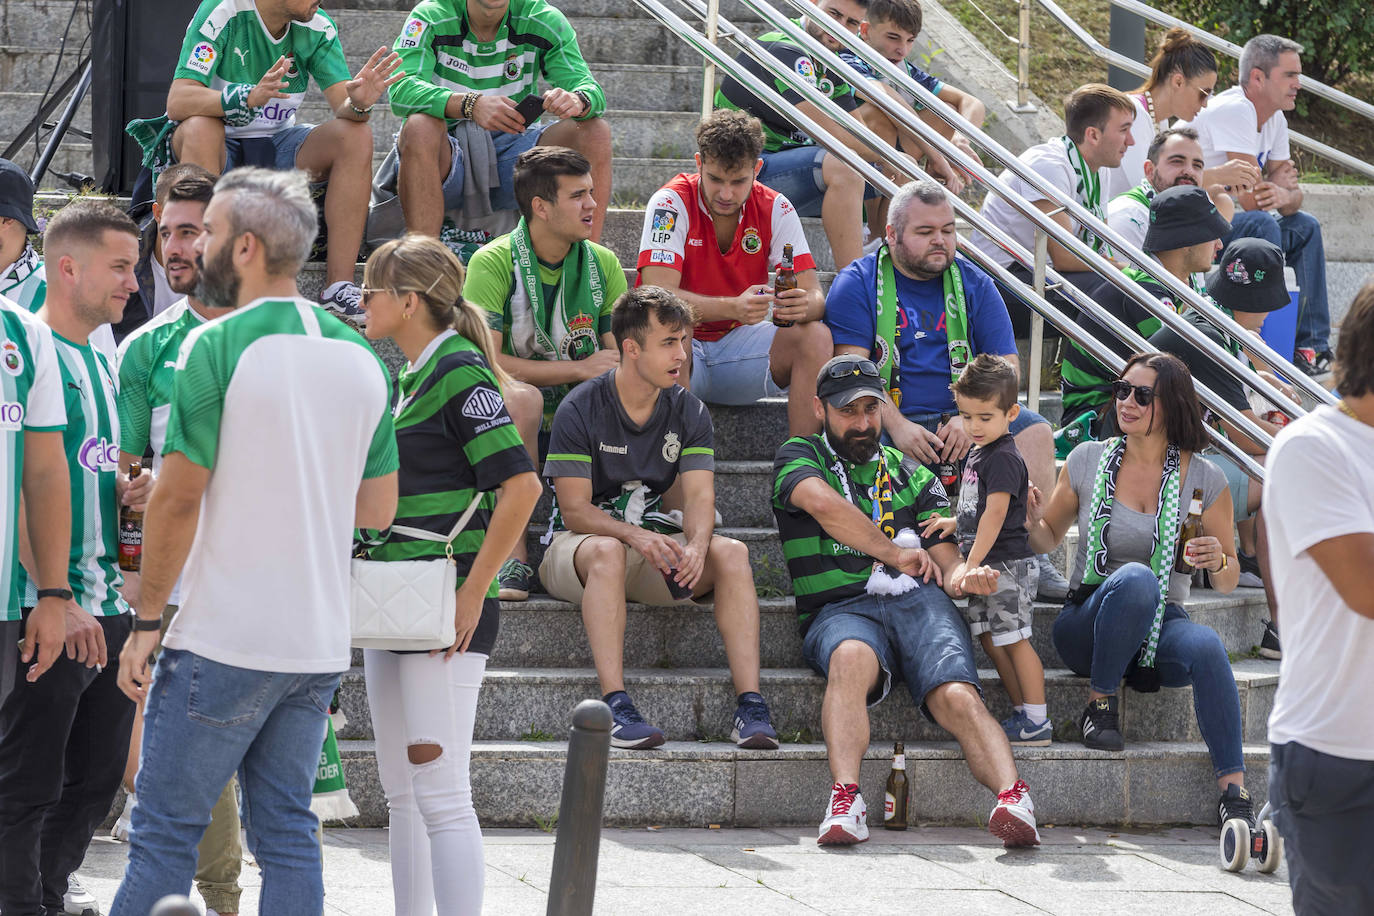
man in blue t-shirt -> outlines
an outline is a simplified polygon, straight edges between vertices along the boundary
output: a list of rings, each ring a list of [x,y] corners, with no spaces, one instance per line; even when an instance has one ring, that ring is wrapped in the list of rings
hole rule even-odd
[[[884,406],[883,426],[893,445],[914,459],[933,467],[948,465],[943,476],[957,478],[959,466],[972,444],[958,415],[949,385],[967,363],[980,352],[1001,355],[1020,369],[1011,322],[1002,298],[989,276],[958,255],[954,213],[945,188],[930,180],[906,184],[891,200],[885,246],[849,265],[837,275],[827,297],[825,320],[832,333],[836,355],[855,353],[873,358],[886,377],[892,402]],[[1046,418],[1024,408],[1009,428],[1026,462],[1031,483],[1048,494],[1055,480],[1053,432]],[[1066,596],[1068,583],[1042,555],[1040,598],[1057,601]]]

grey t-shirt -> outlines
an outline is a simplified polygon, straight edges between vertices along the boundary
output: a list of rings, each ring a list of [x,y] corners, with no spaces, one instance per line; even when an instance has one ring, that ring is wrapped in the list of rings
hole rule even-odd
[[[1156,527],[1156,516],[1135,511],[1118,502],[1114,503],[1106,537],[1109,573],[1130,562],[1139,562],[1148,565],[1151,557]],[[1070,484],[1078,498],[1078,542],[1071,579],[1071,588],[1080,586],[1086,561],[1090,506],[1097,468],[1105,446],[1104,442],[1084,442],[1073,450],[1066,461],[1065,468]],[[1189,463],[1187,474],[1180,488],[1180,502],[1177,522],[1180,526],[1186,518],[1192,491],[1198,487],[1202,490],[1204,511],[1227,487],[1226,477],[1220,468],[1194,452]],[[1172,573],[1166,602],[1181,605],[1189,598],[1191,582],[1190,576]]]

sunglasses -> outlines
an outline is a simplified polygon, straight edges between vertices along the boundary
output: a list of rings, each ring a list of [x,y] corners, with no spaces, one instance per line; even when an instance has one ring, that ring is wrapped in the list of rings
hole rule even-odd
[[[842,362],[831,366],[828,371],[828,377],[832,379],[840,379],[850,375],[862,375],[874,378],[879,378],[880,374],[876,366],[872,361],[865,359]]]
[[[1118,380],[1112,383],[1112,392],[1116,400],[1125,401],[1134,393],[1136,403],[1141,407],[1149,407],[1153,402],[1155,395],[1155,390],[1150,386],[1132,386],[1128,381]]]
[[[391,292],[395,295],[395,291],[385,288],[377,288],[364,286],[360,288],[362,304],[366,305],[372,296],[378,293],[385,292]]]
[[[1214,93],[1214,89],[1205,89],[1198,86],[1197,91],[1200,97],[1200,101],[1205,104],[1211,99]]]

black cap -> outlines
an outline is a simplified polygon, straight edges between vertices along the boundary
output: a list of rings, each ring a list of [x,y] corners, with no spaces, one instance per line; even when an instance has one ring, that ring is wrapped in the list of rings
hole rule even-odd
[[[28,176],[19,166],[8,160],[0,159],[0,216],[19,220],[32,234],[39,231],[32,212],[33,208],[34,188]]]
[[[887,397],[882,378],[875,364],[865,357],[849,354],[833,357],[821,368],[817,378],[817,395],[833,407],[843,407],[862,397],[876,397],[886,402]]]
[[[1196,186],[1180,185],[1158,192],[1151,201],[1149,226],[1141,249],[1148,252],[1170,251],[1221,239],[1230,231],[1230,224],[1219,213],[1204,189]]]
[[[1220,265],[1208,273],[1206,285],[1209,293],[1217,303],[1235,312],[1266,313],[1279,310],[1291,302],[1284,278],[1284,253],[1277,245],[1259,238],[1239,238],[1232,241],[1223,252]]]

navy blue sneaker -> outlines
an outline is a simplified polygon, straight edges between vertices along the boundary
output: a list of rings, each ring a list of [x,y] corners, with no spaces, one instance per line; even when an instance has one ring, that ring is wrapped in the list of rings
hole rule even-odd
[[[648,724],[642,717],[625,691],[618,691],[607,695],[604,699],[612,711],[613,721],[611,732],[611,745],[618,748],[631,749],[648,749],[661,746],[666,738],[661,730]]]
[[[1041,747],[1048,746],[1052,743],[1053,731],[1052,722],[1048,719],[1039,725],[1034,725],[1025,711],[1013,715],[1000,723],[1010,744],[1014,746]]]
[[[740,748],[751,749],[776,749],[779,745],[776,733],[771,724],[768,707],[760,694],[752,692],[739,695],[739,705],[734,715],[731,738]]]

